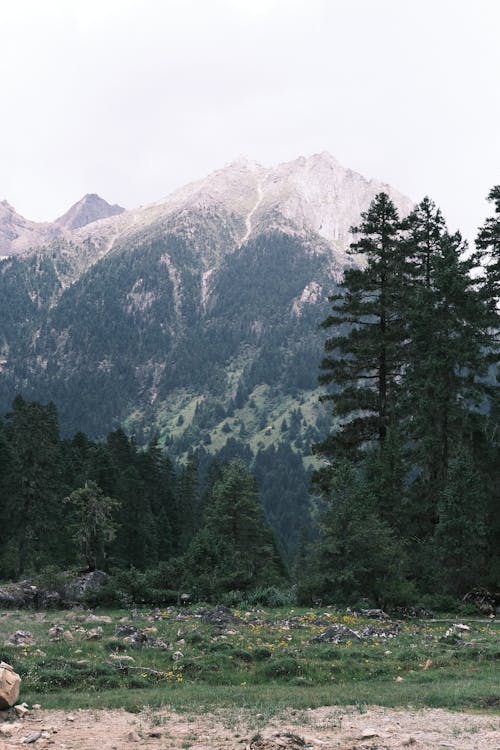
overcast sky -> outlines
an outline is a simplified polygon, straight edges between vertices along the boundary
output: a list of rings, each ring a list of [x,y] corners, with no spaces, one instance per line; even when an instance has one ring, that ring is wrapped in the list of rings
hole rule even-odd
[[[88,191],[129,208],[159,199],[186,182],[200,177],[243,154],[269,165],[327,149],[345,166],[388,182],[417,201],[427,193],[442,207],[451,229],[461,228],[469,239],[490,210],[484,197],[500,179],[500,0],[119,0],[0,0],[0,199],[5,198],[24,216],[38,220],[53,220]]]

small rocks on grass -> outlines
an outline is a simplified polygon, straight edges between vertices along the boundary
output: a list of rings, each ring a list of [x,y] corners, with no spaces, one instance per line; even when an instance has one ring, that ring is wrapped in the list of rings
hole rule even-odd
[[[86,617],[84,621],[85,623],[104,624],[111,624],[113,621],[111,616],[91,614]]]
[[[376,619],[381,620],[390,620],[389,616],[381,609],[361,609],[360,613],[363,617]]]
[[[32,645],[36,642],[30,631],[19,630],[14,633],[4,642],[4,646],[21,646]]]
[[[359,635],[354,631],[346,626],[339,624],[335,624],[330,626],[324,631],[311,639],[312,642],[317,642],[332,643],[336,644],[350,640],[360,640]]]
[[[83,636],[85,640],[98,640],[102,639],[103,631],[102,626],[98,626],[95,628],[93,628],[86,631]]]
[[[123,654],[116,654],[114,653],[109,655],[109,659],[113,661],[120,662],[133,662],[136,660],[131,656]]]

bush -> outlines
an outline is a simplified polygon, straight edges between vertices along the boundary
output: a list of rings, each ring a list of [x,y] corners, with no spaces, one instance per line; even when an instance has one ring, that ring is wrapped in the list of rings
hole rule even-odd
[[[297,594],[295,587],[286,588],[282,588],[275,586],[270,586],[258,588],[246,594],[245,599],[246,603],[250,606],[262,606],[272,608],[276,608],[288,606],[292,606],[296,604]]]
[[[274,659],[267,664],[262,670],[263,674],[269,679],[283,679],[298,676],[301,670],[300,665],[296,659],[292,657],[283,657],[278,659]]]

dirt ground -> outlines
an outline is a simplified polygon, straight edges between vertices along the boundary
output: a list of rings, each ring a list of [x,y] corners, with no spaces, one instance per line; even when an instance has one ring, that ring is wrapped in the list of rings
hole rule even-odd
[[[146,708],[140,713],[133,714],[118,710],[79,710],[75,712],[32,710],[21,720],[0,722],[0,750],[7,750],[23,744],[37,749],[64,750],[113,750],[189,748],[193,750],[298,750],[302,748],[348,750],[383,750],[395,748],[474,750],[500,750],[500,717],[496,715],[454,713],[442,710],[398,710],[375,707],[360,710],[354,707],[326,707],[307,711],[292,711],[268,721],[261,715],[238,709],[221,711],[217,713],[193,715]]]

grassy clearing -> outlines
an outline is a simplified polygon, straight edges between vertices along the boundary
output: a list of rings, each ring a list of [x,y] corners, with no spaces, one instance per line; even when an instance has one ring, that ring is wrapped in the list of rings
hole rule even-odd
[[[227,613],[212,623],[209,610],[134,611],[95,612],[93,617],[104,615],[112,621],[99,622],[83,610],[41,613],[27,612],[0,612],[0,645],[17,630],[30,631],[33,643],[0,646],[0,658],[14,665],[23,678],[21,699],[53,708],[120,707],[139,711],[144,705],[169,706],[185,711],[235,706],[266,715],[289,708],[298,710],[325,705],[347,705],[422,706],[499,711],[498,627],[494,621],[467,621],[471,630],[447,634],[451,622],[402,621],[396,630],[393,623],[380,623],[333,610],[257,610]],[[346,637],[342,643],[319,643],[311,640],[331,625],[341,625],[358,631],[371,624],[376,632],[362,640]],[[118,627],[133,627],[147,641],[138,649]],[[59,640],[50,639],[49,630],[59,624]],[[91,629],[103,628],[97,639],[88,639]]]

